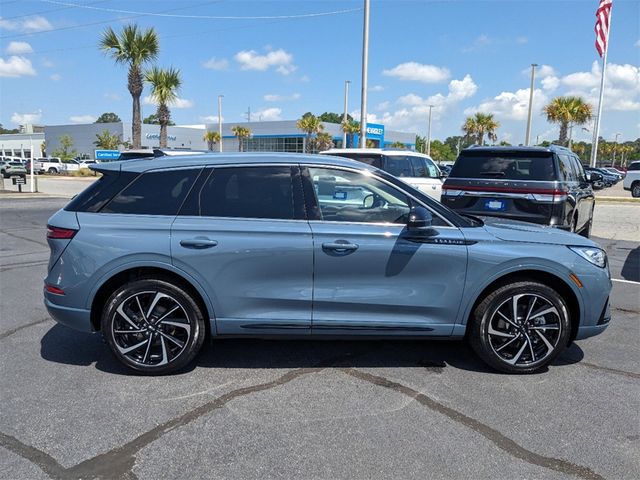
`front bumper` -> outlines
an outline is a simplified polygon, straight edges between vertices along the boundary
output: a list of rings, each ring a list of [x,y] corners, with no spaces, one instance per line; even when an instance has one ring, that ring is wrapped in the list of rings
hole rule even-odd
[[[44,303],[51,317],[57,322],[76,330],[87,332],[94,332],[90,319],[90,310],[79,309],[57,305],[45,297]]]

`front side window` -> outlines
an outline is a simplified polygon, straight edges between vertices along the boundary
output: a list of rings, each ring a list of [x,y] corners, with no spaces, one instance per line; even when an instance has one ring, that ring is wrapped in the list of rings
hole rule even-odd
[[[414,175],[411,163],[408,157],[400,156],[386,156],[385,161],[385,165],[384,170],[391,174],[397,177],[414,177]]]
[[[106,213],[137,214],[148,215],[176,215],[198,174],[201,169],[180,169],[144,173],[137,178],[113,199],[100,211]]]
[[[359,173],[337,169],[317,168],[309,169],[309,177],[312,183],[316,201],[319,207],[321,220],[329,221],[369,223],[387,223],[406,224],[412,201],[405,194],[391,186],[373,177],[368,173]]]
[[[204,216],[219,217],[282,219],[295,219],[294,200],[291,166],[265,166],[263,167],[241,167],[215,168],[200,190],[192,194],[198,196],[194,200],[195,210],[192,214]]]

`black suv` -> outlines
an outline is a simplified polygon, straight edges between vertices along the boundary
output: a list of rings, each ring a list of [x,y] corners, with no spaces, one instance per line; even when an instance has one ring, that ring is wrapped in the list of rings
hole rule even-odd
[[[592,182],[603,179],[599,174],[586,174],[578,157],[569,149],[553,145],[549,147],[471,147],[461,152],[442,188],[441,203],[461,213],[482,216],[494,216],[552,226],[589,236],[592,223],[594,200]]]

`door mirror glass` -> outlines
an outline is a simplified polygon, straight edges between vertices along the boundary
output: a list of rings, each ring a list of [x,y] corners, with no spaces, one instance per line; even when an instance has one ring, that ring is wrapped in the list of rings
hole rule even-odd
[[[413,206],[409,214],[409,218],[407,224],[407,228],[411,230],[418,230],[430,228],[432,225],[433,218],[431,212],[427,208],[420,206]]]

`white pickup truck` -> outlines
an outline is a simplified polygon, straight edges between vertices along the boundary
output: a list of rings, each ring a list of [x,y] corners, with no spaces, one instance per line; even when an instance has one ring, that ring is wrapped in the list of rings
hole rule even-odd
[[[640,197],[640,161],[633,161],[629,166],[625,177],[623,182],[623,186],[624,190],[631,191],[632,197],[636,198]]]

